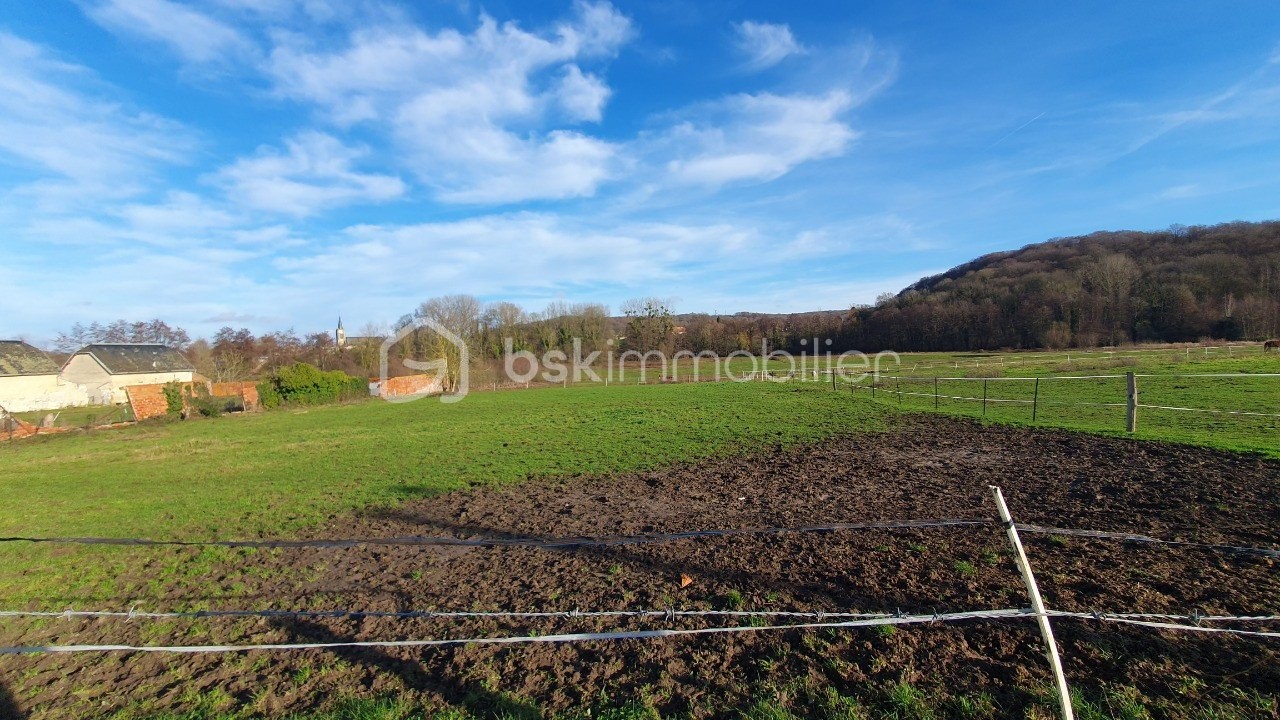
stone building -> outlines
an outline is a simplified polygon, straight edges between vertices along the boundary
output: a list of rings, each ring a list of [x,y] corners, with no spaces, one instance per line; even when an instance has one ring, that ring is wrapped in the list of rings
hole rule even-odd
[[[90,344],[73,355],[62,368],[61,377],[65,382],[73,384],[83,393],[86,401],[76,404],[111,404],[128,402],[125,388],[130,386],[163,384],[174,381],[188,383],[193,381],[195,369],[177,350],[158,344],[122,344]]]

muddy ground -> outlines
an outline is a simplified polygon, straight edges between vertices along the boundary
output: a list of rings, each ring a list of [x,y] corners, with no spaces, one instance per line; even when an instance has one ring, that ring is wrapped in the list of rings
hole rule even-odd
[[[909,694],[941,715],[1048,716],[1050,678],[1033,620],[903,626],[897,629],[790,630],[648,640],[446,648],[317,650],[181,656],[131,654],[10,656],[0,659],[0,716],[43,718],[101,715],[121,708],[251,710],[268,716],[326,706],[341,696],[395,694],[425,708],[464,707],[477,716],[530,716],[636,700],[668,716],[733,717],[763,697],[802,715],[831,714],[828,688],[871,709],[908,716]],[[1280,547],[1280,463],[1245,455],[1047,430],[1009,428],[936,417],[911,417],[889,431],[621,476],[548,479],[429,498],[333,520],[309,534],[317,538],[429,535],[460,537],[576,537],[944,518],[995,519],[988,484],[1000,485],[1018,522],[1130,532],[1197,542]],[[559,548],[376,547],[242,551],[148,550],[136,577],[120,578],[142,609],[215,608],[524,610],[747,609],[924,613],[1027,606],[1027,598],[1000,526],[737,535],[619,546]],[[1084,699],[1119,715],[1126,698],[1139,700],[1160,715],[1189,717],[1228,707],[1245,717],[1275,717],[1280,640],[1131,628],[1090,620],[1057,620],[1068,680]],[[1027,548],[1049,608],[1064,610],[1280,615],[1280,565],[1269,557],[1074,537],[1027,535]],[[53,620],[0,622],[0,645],[52,643],[207,644],[460,637],[749,624],[749,620],[699,619],[400,620],[382,619]],[[146,584],[177,559],[202,569],[197,583]]]

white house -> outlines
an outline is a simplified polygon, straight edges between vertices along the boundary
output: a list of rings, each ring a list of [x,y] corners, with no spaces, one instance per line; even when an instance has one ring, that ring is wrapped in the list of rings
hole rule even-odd
[[[82,397],[77,388],[61,379],[58,367],[45,353],[27,343],[17,340],[2,340],[0,344],[0,407],[10,412],[24,412],[59,408],[83,403]]]
[[[185,383],[192,381],[195,369],[185,358],[174,349],[158,344],[93,344],[85,347],[73,355],[61,369],[61,380],[76,385],[90,404],[128,403],[125,387],[141,385],[162,384],[173,381]]]

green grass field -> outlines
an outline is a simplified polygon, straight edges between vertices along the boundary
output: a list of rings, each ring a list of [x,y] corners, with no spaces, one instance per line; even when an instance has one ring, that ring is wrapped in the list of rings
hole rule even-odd
[[[957,353],[904,355],[900,366],[885,369],[906,379],[882,379],[873,397],[869,381],[832,387],[828,381],[570,386],[476,394],[453,406],[429,399],[400,405],[376,401],[183,422],[146,423],[132,428],[65,435],[0,444],[7,502],[0,506],[0,535],[98,536],[200,539],[287,535],[339,512],[478,485],[514,482],[533,477],[624,471],[749,449],[764,443],[788,443],[877,426],[897,410],[935,411],[933,375],[956,379],[938,380],[938,412],[1030,425],[1034,382],[999,378],[1140,374],[1140,400],[1144,404],[1268,413],[1280,412],[1280,378],[1185,378],[1184,374],[1280,372],[1280,356],[1247,351],[1161,349],[1118,353]],[[60,587],[90,592],[137,554],[124,548],[94,548],[93,557],[110,561],[82,567],[86,553],[73,549],[0,544],[0,598],[13,602],[38,602],[43,588]],[[1280,456],[1280,418],[1141,409],[1137,436]],[[1034,424],[1124,435],[1124,378],[1041,380]],[[738,358],[734,372],[746,372],[752,361]],[[774,361],[770,369],[785,373],[787,365]]]
[[[194,539],[284,536],[334,513],[479,485],[515,482],[534,477],[625,471],[876,427],[887,412],[832,392],[824,385],[757,383],[707,383],[637,387],[594,387],[479,393],[451,406],[430,398],[402,405],[378,401],[181,422],[145,423],[131,428],[39,438],[0,445],[6,500],[0,507],[0,535],[137,537]],[[96,547],[84,550],[10,543],[0,546],[0,596],[7,606],[42,601],[54,587],[88,594],[137,556],[136,549]]]
[[[1034,424],[1126,436],[1126,372],[1138,374],[1139,405],[1196,409],[1174,410],[1139,407],[1136,438],[1181,442],[1280,457],[1280,377],[1265,377],[1280,372],[1280,353],[1263,354],[1257,347],[1226,349],[1136,349],[1113,353],[929,354],[903,355],[900,369],[876,384],[875,402],[893,407],[976,417],[992,421],[1025,424]],[[857,385],[856,395],[871,398],[870,382]],[[1252,374],[1256,377],[1212,377],[1212,375]],[[1041,378],[1037,396],[1036,381],[1016,378]],[[1073,381],[1049,378],[1082,377]],[[938,399],[935,406],[935,376]]]

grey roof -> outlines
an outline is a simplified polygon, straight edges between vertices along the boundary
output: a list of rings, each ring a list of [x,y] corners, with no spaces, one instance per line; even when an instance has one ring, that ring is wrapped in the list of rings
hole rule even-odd
[[[88,354],[98,361],[110,374],[151,373],[194,371],[194,367],[176,350],[160,344],[94,344],[83,347],[76,355]]]
[[[38,349],[20,340],[0,340],[0,376],[42,375],[57,374],[59,370],[58,366],[44,353]]]

